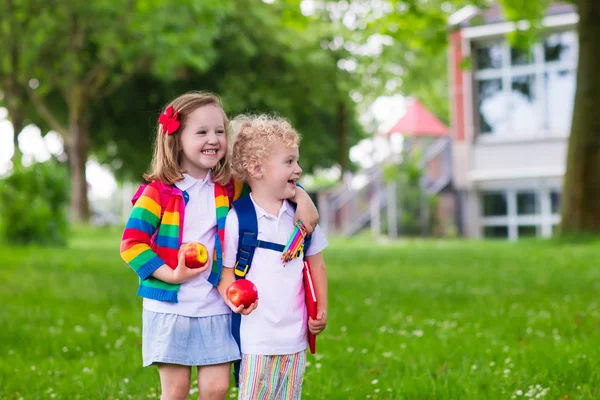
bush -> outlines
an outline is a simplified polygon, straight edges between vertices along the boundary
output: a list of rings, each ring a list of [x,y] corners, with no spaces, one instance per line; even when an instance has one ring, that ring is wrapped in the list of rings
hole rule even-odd
[[[66,244],[68,226],[67,211],[69,198],[68,189],[69,176],[66,167],[55,160],[43,163],[37,163],[27,167],[17,167],[11,175],[0,181],[0,217],[3,221],[0,225],[0,234],[7,242],[20,244],[37,243],[45,245],[62,245]]]

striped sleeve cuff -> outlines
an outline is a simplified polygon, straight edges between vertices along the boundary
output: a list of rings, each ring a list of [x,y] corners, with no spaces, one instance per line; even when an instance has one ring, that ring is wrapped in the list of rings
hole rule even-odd
[[[152,273],[158,269],[161,265],[167,264],[159,257],[154,257],[146,263],[143,266],[136,270],[136,272],[140,278],[140,279],[144,280],[151,276]]]

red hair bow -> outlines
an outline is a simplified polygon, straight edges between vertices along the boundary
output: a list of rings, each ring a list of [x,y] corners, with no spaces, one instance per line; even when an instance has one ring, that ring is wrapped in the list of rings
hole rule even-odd
[[[174,112],[173,106],[169,106],[164,113],[160,115],[159,119],[159,123],[163,128],[164,134],[170,135],[174,133],[178,130],[180,126],[180,122],[178,120],[178,112]]]

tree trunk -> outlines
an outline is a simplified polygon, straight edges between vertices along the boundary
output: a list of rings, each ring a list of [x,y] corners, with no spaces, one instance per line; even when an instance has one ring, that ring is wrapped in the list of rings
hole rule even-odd
[[[346,107],[345,102],[341,101],[338,103],[337,116],[337,122],[338,154],[338,162],[340,166],[342,174],[348,170],[348,131],[347,124]]]
[[[22,163],[22,153],[19,148],[18,140],[18,136],[24,127],[24,119],[20,110],[16,110],[9,106],[7,107],[8,111],[8,119],[10,120],[13,127],[13,137],[14,153],[12,157],[13,166],[16,167]],[[6,102],[9,103],[9,101]]]
[[[600,76],[596,59],[596,53],[600,45],[600,0],[579,0],[579,12],[580,18],[578,26],[579,40],[579,59],[577,73],[577,82],[572,124],[568,147],[567,166],[562,198],[560,234],[589,233],[600,234],[600,208],[597,203],[600,198],[600,118]]]
[[[22,100],[26,94],[20,85],[17,78],[17,72],[19,69],[19,53],[17,45],[17,41],[20,35],[20,27],[16,21],[16,17],[13,16],[10,20],[10,26],[9,31],[13,33],[10,36],[9,42],[4,44],[8,46],[9,64],[9,72],[5,84],[6,107],[7,107],[9,118],[12,124],[14,133],[13,136],[14,152],[12,160],[15,167],[21,164],[22,160],[22,154],[18,145],[18,136],[24,127],[24,120],[22,108]],[[14,11],[14,4],[13,0],[8,0],[6,3],[8,14],[12,15]]]
[[[87,222],[90,216],[86,175],[86,164],[88,153],[89,142],[87,126],[83,117],[79,115],[71,116],[69,131],[69,136],[67,141],[68,153],[71,176],[71,220],[78,222]]]

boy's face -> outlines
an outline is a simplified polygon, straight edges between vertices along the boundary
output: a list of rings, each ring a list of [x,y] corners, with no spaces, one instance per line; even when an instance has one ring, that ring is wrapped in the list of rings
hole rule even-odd
[[[293,197],[296,191],[296,184],[303,170],[299,167],[299,151],[298,147],[288,147],[281,143],[274,143],[271,148],[269,156],[261,167],[262,175],[260,182],[268,192],[278,199],[287,199]]]

